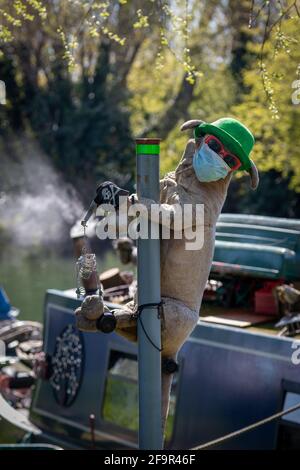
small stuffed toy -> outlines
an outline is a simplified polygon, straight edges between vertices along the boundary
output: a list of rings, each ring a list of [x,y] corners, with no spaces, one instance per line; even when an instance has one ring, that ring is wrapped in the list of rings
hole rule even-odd
[[[164,432],[168,411],[172,374],[176,369],[176,361],[178,352],[197,324],[203,295],[211,267],[214,249],[216,224],[226,198],[228,187],[233,173],[238,170],[244,170],[250,174],[251,189],[256,189],[259,181],[257,169],[250,156],[254,143],[254,136],[241,122],[232,118],[222,118],[210,124],[197,120],[186,121],[181,127],[182,131],[193,129],[195,138],[188,141],[182,157],[175,171],[166,175],[160,182],[160,203],[165,211],[173,211],[174,205],[197,204],[204,204],[204,244],[200,250],[186,250],[186,240],[184,235],[179,239],[172,236],[173,227],[171,227],[171,239],[161,239],[161,292],[163,303],[163,317],[161,335],[162,347],[162,427]],[[91,296],[87,296],[80,307],[76,310],[77,328],[87,331],[97,331],[96,320],[103,312],[103,307],[99,306],[99,296],[97,301]],[[123,308],[114,312],[116,320],[116,332],[132,341],[137,341],[137,326],[136,305],[131,302]],[[143,198],[137,201],[150,208],[155,201]],[[94,302],[95,311],[91,313],[91,306]]]

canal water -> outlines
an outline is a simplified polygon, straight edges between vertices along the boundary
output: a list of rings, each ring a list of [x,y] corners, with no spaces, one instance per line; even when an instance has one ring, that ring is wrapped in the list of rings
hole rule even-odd
[[[25,253],[16,248],[16,250],[2,256],[0,262],[0,285],[4,287],[12,305],[20,310],[19,319],[41,321],[43,320],[43,305],[45,293],[47,289],[67,289],[75,287],[76,283],[76,278],[75,259],[70,256],[64,256],[53,253],[49,253],[41,252],[33,254]],[[105,270],[116,266],[121,268],[120,261],[113,250],[110,250],[97,257],[98,270],[102,272]]]

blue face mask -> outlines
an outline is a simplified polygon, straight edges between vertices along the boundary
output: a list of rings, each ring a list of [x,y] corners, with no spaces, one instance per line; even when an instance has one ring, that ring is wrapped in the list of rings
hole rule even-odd
[[[230,170],[230,168],[219,155],[212,150],[207,144],[203,143],[199,149],[195,153],[193,159],[193,166],[195,173],[197,177],[200,182],[210,182],[225,178]]]

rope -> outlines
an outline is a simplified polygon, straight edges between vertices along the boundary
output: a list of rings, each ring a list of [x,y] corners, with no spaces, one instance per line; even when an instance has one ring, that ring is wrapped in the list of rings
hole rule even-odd
[[[164,302],[160,301],[159,303],[149,303],[143,304],[139,306],[138,307],[135,313],[141,325],[143,331],[146,337],[150,343],[154,348],[160,352],[162,352],[163,348],[159,348],[153,341],[150,337],[145,328],[141,317],[142,313],[145,308],[149,308],[154,307],[158,309],[158,318],[160,318],[160,310],[162,307]]]
[[[201,450],[206,449],[234,438],[239,436],[247,432],[273,421],[283,416],[300,409],[300,403],[297,404],[283,411],[277,413],[259,421],[250,425],[233,432],[221,437],[200,445],[192,448],[189,450]]]

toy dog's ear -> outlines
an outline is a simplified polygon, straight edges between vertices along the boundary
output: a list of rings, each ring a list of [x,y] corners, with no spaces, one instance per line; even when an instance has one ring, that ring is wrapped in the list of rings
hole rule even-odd
[[[180,130],[183,131],[196,128],[197,127],[205,121],[194,119],[196,120],[191,120],[187,121],[181,125]],[[201,136],[197,137],[195,137],[196,148],[198,148],[201,144],[203,137]]]
[[[181,125],[180,130],[183,131],[190,129],[193,129],[199,125],[203,123],[203,122],[204,121],[195,119],[196,120],[190,120],[185,122]]]
[[[257,189],[259,182],[259,174],[256,166],[252,160],[250,160],[251,164],[251,166],[248,172],[250,176],[251,184],[251,189],[255,190],[256,189]]]

